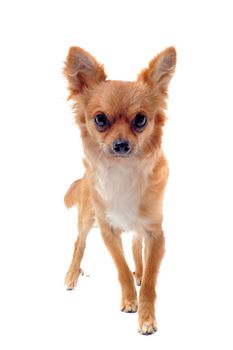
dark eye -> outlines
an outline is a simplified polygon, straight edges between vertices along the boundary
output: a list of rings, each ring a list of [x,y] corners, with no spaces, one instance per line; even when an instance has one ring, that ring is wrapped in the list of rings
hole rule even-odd
[[[133,128],[138,132],[142,131],[146,125],[147,123],[147,119],[145,115],[141,113],[138,113],[134,119],[132,123]]]
[[[94,119],[96,126],[99,131],[105,131],[110,124],[110,123],[105,114],[104,113],[100,113],[96,115]]]

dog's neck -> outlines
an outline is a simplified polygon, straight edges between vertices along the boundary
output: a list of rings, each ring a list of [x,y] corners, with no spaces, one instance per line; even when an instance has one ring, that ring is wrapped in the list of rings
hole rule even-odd
[[[133,155],[126,158],[114,157],[108,157],[103,154],[93,154],[89,151],[86,155],[87,155],[88,168],[90,169],[91,173],[93,187],[98,193],[101,198],[106,209],[106,217],[110,225],[115,228],[119,228],[125,231],[138,229],[140,226],[139,210],[144,193],[149,183],[149,177],[156,165],[161,153],[161,149],[159,151],[152,153],[147,158],[140,158],[140,156]]]

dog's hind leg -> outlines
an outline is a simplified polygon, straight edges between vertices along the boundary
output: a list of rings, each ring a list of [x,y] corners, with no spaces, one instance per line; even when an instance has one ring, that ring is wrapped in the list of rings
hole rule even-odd
[[[142,249],[142,240],[141,236],[136,233],[133,238],[132,245],[132,249],[135,266],[135,272],[133,273],[135,278],[136,285],[140,286],[141,284],[143,272],[143,268]]]
[[[78,237],[75,243],[74,251],[73,256],[70,267],[65,277],[65,283],[68,290],[72,290],[76,286],[79,276],[82,271],[80,267],[86,245],[86,239],[89,232],[93,225],[95,217],[88,188],[85,183],[85,179],[82,179],[82,184],[80,194],[78,210]]]
[[[99,223],[103,239],[113,259],[118,271],[119,283],[120,281],[122,291],[121,310],[122,311],[130,313],[137,311],[137,298],[136,291],[134,283],[133,275],[129,268],[125,258],[122,244],[121,235],[121,230],[117,229],[114,230],[108,223],[103,220],[99,219]]]

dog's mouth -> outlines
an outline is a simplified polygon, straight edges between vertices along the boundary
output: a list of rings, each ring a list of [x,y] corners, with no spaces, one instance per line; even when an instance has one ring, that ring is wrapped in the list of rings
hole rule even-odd
[[[112,157],[117,158],[129,158],[132,154],[133,153],[123,154],[116,154],[112,152],[111,155]]]
[[[104,151],[105,155],[112,158],[128,158],[133,155],[134,152],[131,149],[131,151],[126,153],[114,152],[112,148],[110,147],[106,149],[104,149]]]

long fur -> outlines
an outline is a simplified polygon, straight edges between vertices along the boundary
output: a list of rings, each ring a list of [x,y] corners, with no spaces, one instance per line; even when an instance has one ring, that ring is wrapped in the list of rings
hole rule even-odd
[[[142,334],[153,334],[157,328],[154,304],[156,299],[156,293],[155,289],[160,265],[165,251],[164,235],[162,227],[163,215],[163,197],[168,177],[168,165],[162,149],[162,141],[163,129],[166,119],[165,111],[167,106],[168,86],[175,70],[176,60],[176,50],[172,47],[168,48],[151,60],[148,67],[140,72],[135,82],[112,81],[107,80],[103,65],[98,63],[94,57],[79,47],[72,47],[68,54],[64,69],[64,73],[68,81],[69,96],[74,102],[75,119],[80,129],[85,156],[84,164],[86,169],[84,177],[74,182],[67,191],[64,200],[67,207],[78,206],[78,235],[70,267],[66,275],[65,282],[69,290],[74,288],[82,271],[80,267],[86,244],[86,238],[96,219],[99,225],[103,239],[113,259],[116,266],[122,291],[121,310],[125,312],[138,312],[139,330]],[[134,231],[133,246],[133,254],[135,265],[134,275],[130,270],[125,259],[121,238],[121,232],[129,230]],[[126,141],[130,147],[127,154],[119,154],[114,148],[114,143]],[[102,129],[96,125],[96,118],[100,113],[106,122],[106,127]],[[138,130],[135,126],[138,115],[145,117],[146,123]],[[140,292],[138,300],[133,275],[137,285],[141,285]],[[142,256],[142,239],[144,243],[144,262]]]

